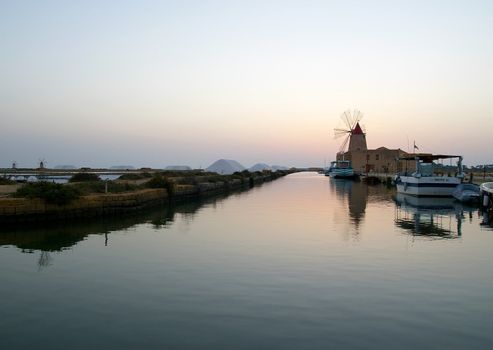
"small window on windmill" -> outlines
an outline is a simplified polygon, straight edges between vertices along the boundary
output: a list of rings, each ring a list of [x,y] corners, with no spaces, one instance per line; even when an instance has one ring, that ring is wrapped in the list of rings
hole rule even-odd
[[[367,154],[366,157],[367,161],[371,160],[370,159],[370,154]]]
[[[377,161],[379,160],[379,154],[375,154],[377,155],[375,156]]]

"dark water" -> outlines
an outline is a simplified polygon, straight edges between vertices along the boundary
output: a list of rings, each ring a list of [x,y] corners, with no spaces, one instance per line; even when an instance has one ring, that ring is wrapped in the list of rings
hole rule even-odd
[[[337,181],[312,173],[292,175],[246,192],[199,203],[161,208],[141,215],[26,229],[2,229],[0,233],[0,348],[119,348],[221,349],[493,349],[493,232],[489,226],[482,226],[477,210],[464,208],[450,201],[417,202],[410,198],[398,198],[398,205],[392,198],[393,193],[382,186],[370,187],[360,183]]]

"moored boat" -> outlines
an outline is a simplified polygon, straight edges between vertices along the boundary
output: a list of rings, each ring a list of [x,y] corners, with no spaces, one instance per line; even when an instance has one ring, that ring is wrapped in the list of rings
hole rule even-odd
[[[349,160],[337,160],[339,161],[335,161],[331,162],[331,165],[329,169],[326,173],[326,175],[334,178],[347,179],[354,179],[356,176]]]
[[[487,182],[480,185],[481,192],[481,200],[483,208],[487,208],[489,212],[490,217],[493,217],[493,210],[490,209],[493,208],[493,182]],[[491,221],[493,219],[489,218],[491,219],[487,221]]]
[[[410,175],[406,174],[397,175],[395,181],[398,193],[407,194],[417,196],[423,196],[450,197],[455,189],[462,181],[464,177],[462,169],[462,156],[446,155],[412,155],[414,156],[400,158],[400,160],[414,160],[416,163],[416,171]],[[457,171],[453,176],[434,174],[434,165],[433,161],[441,159],[449,159],[451,158],[458,158]]]
[[[468,203],[478,202],[480,197],[480,188],[478,185],[470,183],[465,183],[457,186],[454,190],[452,194],[452,196],[456,199],[461,202]]]

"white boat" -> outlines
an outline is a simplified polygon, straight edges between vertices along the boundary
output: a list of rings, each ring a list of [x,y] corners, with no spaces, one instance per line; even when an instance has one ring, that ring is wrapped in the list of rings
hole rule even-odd
[[[486,193],[493,194],[493,182],[487,182],[482,184],[481,184],[480,188],[483,193]]]
[[[325,174],[327,176],[329,176],[334,178],[349,179],[353,179],[355,178],[355,174],[353,169],[349,160],[337,160],[339,161],[335,161],[331,162],[331,165]]]
[[[482,206],[485,208],[492,208],[493,206],[493,182],[485,182],[487,183],[482,183],[480,187],[481,191],[482,201]],[[492,212],[489,209],[490,213]],[[485,213],[488,211],[484,211]]]
[[[417,196],[424,196],[447,197],[451,196],[456,187],[461,183],[464,177],[462,169],[462,157],[449,155],[414,155],[410,157],[399,158],[402,160],[414,160],[416,163],[416,171],[410,175],[404,174],[396,176],[395,181],[398,193],[407,194]],[[457,172],[452,176],[441,174],[441,175],[434,173],[434,160],[443,159],[449,159],[452,158],[458,158],[457,167]]]
[[[470,202],[470,203],[479,201],[480,195],[480,188],[478,185],[470,183],[464,183],[466,184],[461,184],[457,186],[454,190],[452,194],[454,198],[456,198],[458,201],[466,203]]]

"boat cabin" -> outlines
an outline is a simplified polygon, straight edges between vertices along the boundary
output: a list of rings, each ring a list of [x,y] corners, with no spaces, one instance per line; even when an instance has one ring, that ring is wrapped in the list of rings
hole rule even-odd
[[[336,165],[337,167],[342,169],[351,168],[351,162],[348,160],[340,160],[336,162]]]
[[[462,162],[462,156],[454,155],[435,155],[427,154],[423,155],[415,154],[416,155],[401,158],[398,160],[414,160],[416,165],[416,171],[411,174],[411,176],[419,178],[420,177],[445,176],[443,171],[438,171],[438,165],[434,161],[442,159],[451,159],[456,158],[458,159],[455,172],[453,175],[454,177],[463,178],[464,176]]]

